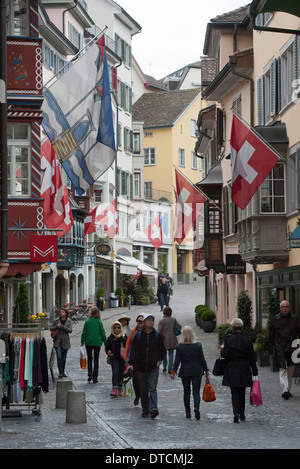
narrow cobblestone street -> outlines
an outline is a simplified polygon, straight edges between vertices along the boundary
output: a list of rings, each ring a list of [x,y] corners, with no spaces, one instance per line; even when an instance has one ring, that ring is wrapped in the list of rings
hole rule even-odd
[[[87,383],[87,372],[79,368],[79,347],[83,321],[74,324],[71,342],[72,346],[67,358],[67,373],[73,384],[74,389],[86,391],[87,424],[66,424],[66,410],[56,408],[56,390],[50,378],[50,390],[44,397],[41,420],[37,421],[33,413],[23,412],[21,418],[3,418],[0,436],[0,449],[95,449],[118,450],[123,449],[173,450],[222,449],[300,449],[300,385],[295,383],[292,390],[293,397],[286,401],[281,396],[278,374],[271,371],[269,367],[258,368],[263,398],[263,407],[253,407],[247,404],[246,411],[246,422],[233,423],[230,393],[229,389],[222,386],[222,378],[210,375],[210,380],[216,393],[216,401],[212,403],[200,402],[201,420],[186,419],[183,403],[183,393],[181,381],[177,376],[174,381],[160,369],[158,392],[159,416],[154,420],[141,418],[141,405],[133,406],[134,396],[111,398],[111,368],[107,365],[104,347],[101,351],[99,380],[97,384]],[[218,356],[217,333],[206,333],[195,324],[194,307],[204,301],[204,283],[176,286],[171,302],[174,317],[183,325],[192,325],[198,339],[203,345],[204,353],[210,369]],[[133,325],[139,312],[148,312],[155,313],[156,325],[162,316],[158,304],[148,306],[132,306],[130,310],[123,308],[106,309],[101,316],[108,336],[111,322],[116,319],[125,311],[131,316]],[[51,351],[50,331],[44,331],[48,346],[48,356]],[[55,363],[55,376],[57,371]]]

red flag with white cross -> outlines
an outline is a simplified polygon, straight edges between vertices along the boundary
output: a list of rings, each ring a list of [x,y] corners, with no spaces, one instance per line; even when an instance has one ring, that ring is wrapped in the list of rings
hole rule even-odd
[[[99,209],[97,211],[96,218],[105,230],[107,234],[107,236],[111,239],[115,238],[114,237],[118,232],[118,224],[117,209],[116,200],[113,200],[104,211],[98,214]]]
[[[262,183],[279,160],[277,155],[253,130],[240,119],[237,115],[233,114],[230,143],[231,151],[232,182],[231,187],[231,197],[233,202],[240,208],[244,210]]]
[[[176,189],[175,194],[176,199],[175,212],[175,240],[180,244],[192,228],[201,207],[206,200],[206,197],[198,191],[192,183],[191,183],[175,168]]]
[[[144,229],[144,232],[147,236],[150,242],[151,242],[155,249],[157,249],[162,245],[163,241],[163,236],[161,224],[160,215],[158,214],[156,218]]]

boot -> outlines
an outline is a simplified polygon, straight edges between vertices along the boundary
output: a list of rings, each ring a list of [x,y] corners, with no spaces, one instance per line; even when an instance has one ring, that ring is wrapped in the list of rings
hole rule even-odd
[[[110,394],[110,396],[115,397],[117,397],[117,390],[115,387]]]

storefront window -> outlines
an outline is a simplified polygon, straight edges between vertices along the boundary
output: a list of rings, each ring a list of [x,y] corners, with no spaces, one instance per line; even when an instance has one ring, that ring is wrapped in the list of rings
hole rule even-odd
[[[27,8],[28,2],[25,0],[7,0],[6,24],[7,30],[7,35],[16,36],[28,36],[28,17],[29,19]]]

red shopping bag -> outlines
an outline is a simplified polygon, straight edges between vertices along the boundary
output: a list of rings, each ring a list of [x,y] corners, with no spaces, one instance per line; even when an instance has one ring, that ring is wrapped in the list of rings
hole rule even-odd
[[[252,387],[250,395],[250,404],[254,406],[262,405],[263,404],[262,397],[259,380],[253,380],[252,385]]]

